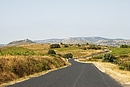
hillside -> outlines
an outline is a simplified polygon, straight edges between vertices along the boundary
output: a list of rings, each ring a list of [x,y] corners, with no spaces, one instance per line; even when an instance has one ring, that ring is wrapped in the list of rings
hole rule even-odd
[[[63,39],[47,39],[43,40],[36,40],[33,42],[40,43],[61,43]]]
[[[0,47],[6,45],[4,44],[0,44]]]
[[[108,39],[104,40],[100,40],[95,43],[101,45],[114,46],[119,46],[123,44],[125,44],[130,45],[130,40],[121,39],[123,40],[115,39]]]
[[[72,44],[78,44],[79,43],[80,44],[91,43],[95,44],[97,41],[102,40],[106,40],[106,38],[98,37],[70,37],[70,38],[62,40],[62,44],[63,43],[69,44],[67,43]]]
[[[62,43],[60,42],[67,44],[84,44],[88,43],[100,45],[114,46],[118,46],[122,44],[125,44],[130,45],[130,40],[122,39],[112,39],[100,37],[69,37],[71,38],[59,39],[48,39],[35,41],[33,42],[40,43]]]
[[[40,43],[41,44],[48,43],[52,44],[57,43],[72,44],[86,44],[87,43],[100,45],[113,46],[119,46],[123,44],[125,44],[130,45],[130,40],[124,39],[112,39],[100,37],[69,37],[71,38],[59,39],[50,39],[40,40],[36,40],[32,41],[28,39],[16,41],[13,41],[6,45],[10,46],[19,45],[25,44],[38,43],[39,44]]]
[[[13,41],[7,44],[8,46],[12,46],[19,45],[27,44],[36,43],[28,39],[24,39],[26,40]]]

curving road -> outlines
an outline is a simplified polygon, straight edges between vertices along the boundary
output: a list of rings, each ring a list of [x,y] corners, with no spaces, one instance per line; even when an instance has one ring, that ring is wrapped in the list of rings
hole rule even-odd
[[[9,87],[123,87],[120,84],[113,79],[107,75],[101,72],[91,63],[82,63],[76,62],[72,60],[70,60],[70,62],[72,65],[66,68],[60,69],[49,73],[41,76],[39,77],[33,78],[29,80],[19,83],[18,83],[14,85],[6,86]]]

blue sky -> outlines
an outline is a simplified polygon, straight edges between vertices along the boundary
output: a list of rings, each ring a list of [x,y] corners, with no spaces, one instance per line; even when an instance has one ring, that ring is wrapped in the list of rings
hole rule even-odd
[[[0,0],[0,43],[7,43],[11,41],[25,39],[30,38],[28,39],[35,40],[53,38],[58,38],[79,37],[100,36],[111,38],[122,38],[129,39],[130,37],[130,0]]]

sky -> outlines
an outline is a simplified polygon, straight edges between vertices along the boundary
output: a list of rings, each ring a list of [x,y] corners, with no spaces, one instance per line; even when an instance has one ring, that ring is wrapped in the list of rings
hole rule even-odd
[[[130,39],[130,0],[0,0],[0,44],[6,44],[12,41],[19,40],[28,39],[26,38],[33,40],[40,40],[52,38],[58,38],[81,37],[85,37],[98,36],[110,38],[119,38]]]

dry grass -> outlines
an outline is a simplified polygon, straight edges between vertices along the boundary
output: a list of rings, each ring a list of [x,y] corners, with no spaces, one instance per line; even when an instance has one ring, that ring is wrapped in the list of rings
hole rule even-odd
[[[46,54],[47,53],[49,48],[50,48],[50,44],[28,44],[24,45],[21,45],[17,47],[21,47],[33,50],[36,54],[40,54],[38,53],[42,54]]]
[[[74,57],[79,57],[83,56],[81,57],[85,56],[89,56],[93,54],[96,54],[100,52],[103,52],[103,50],[90,50],[92,49],[88,50],[83,50],[78,48],[80,47],[73,46],[67,47],[69,48],[64,48],[62,45],[61,48],[52,49],[55,50],[57,54],[59,54],[63,55],[68,53],[72,53]],[[26,45],[21,45],[18,47],[22,47],[33,50],[36,54],[40,53],[43,54],[47,54],[47,53],[50,48],[50,44],[30,44]]]
[[[6,83],[0,84],[0,87],[4,87],[10,85],[16,84],[17,83],[22,82],[26,80],[28,80],[32,78],[39,77],[40,76],[48,73],[59,69],[67,67],[68,66],[63,66],[63,67],[51,69],[51,70],[44,71],[37,73],[36,73],[32,75],[26,76],[22,78],[17,79]],[[68,65],[70,65],[69,63]],[[64,59],[63,58],[63,60],[64,60]]]
[[[68,48],[68,50],[62,50],[64,51],[58,50],[56,48],[56,53],[58,54],[62,54],[63,55],[68,53],[72,53],[75,59],[75,56],[77,58],[89,56],[93,54],[97,54],[98,53],[103,52],[103,50],[83,50],[78,48],[74,49]]]
[[[44,49],[49,49],[50,45],[51,44],[28,44],[24,45],[21,45],[17,47],[23,47],[29,49],[35,50]]]
[[[0,56],[0,59],[3,59],[1,58],[12,60],[10,59],[15,59],[22,60],[20,59],[24,60],[30,57],[36,59],[37,60],[43,58],[41,59],[45,58],[52,59],[54,57],[47,55],[49,56],[36,56],[38,55],[30,56],[10,56],[6,55],[8,56]]]
[[[28,56],[16,55],[12,56],[8,55],[0,56],[0,66],[2,65],[2,67],[0,67],[0,85],[1,83],[11,81],[18,78],[25,77],[32,74],[37,73],[38,73],[44,70],[55,69],[62,66],[66,65],[70,65],[65,61],[67,60],[60,58],[59,59],[57,55],[56,58],[55,58],[51,56],[45,56],[47,53],[50,48],[50,44],[29,44],[25,45],[21,45],[16,47],[21,47],[29,49],[34,51],[35,53],[35,55]],[[78,49],[80,48],[73,46],[71,46],[67,48],[61,47],[63,48],[57,48],[52,50],[55,50],[57,54],[59,54],[63,55],[68,53],[72,53],[74,56],[75,57],[81,57],[88,56],[94,54],[96,54],[103,51],[101,50],[86,50]],[[44,56],[42,56],[43,54]],[[33,65],[34,64],[36,65]],[[5,78],[6,77],[8,78]]]
[[[58,68],[69,64],[65,61],[66,60],[57,56],[56,58],[55,58],[51,56],[1,56],[0,59],[0,84],[10,81],[12,81],[18,78],[24,77],[35,73],[41,72],[45,70],[48,70]]]
[[[86,61],[82,59],[80,61],[82,60],[83,61],[86,63],[93,63],[98,69],[104,73],[108,74],[109,75],[117,81],[121,83],[123,85],[124,85],[128,84],[129,86],[125,86],[128,87],[130,87],[130,77],[130,71],[124,71],[119,69],[119,66],[116,65],[111,63],[102,62],[98,61],[99,62]]]

